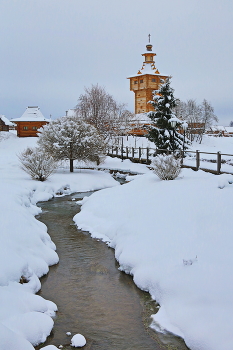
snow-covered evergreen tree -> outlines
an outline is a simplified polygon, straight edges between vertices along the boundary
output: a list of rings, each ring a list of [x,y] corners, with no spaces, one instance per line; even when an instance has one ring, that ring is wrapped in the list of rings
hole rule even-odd
[[[172,151],[176,150],[183,149],[183,145],[186,149],[188,147],[183,144],[184,138],[182,134],[178,133],[177,128],[181,126],[182,122],[175,116],[174,109],[176,105],[176,100],[173,95],[174,89],[170,85],[170,77],[165,80],[163,79],[159,89],[153,92],[153,100],[151,102],[155,109],[155,111],[152,111],[147,114],[152,121],[153,122],[149,130],[148,136],[147,136],[150,141],[154,142],[156,146],[160,153],[165,153],[167,150]],[[171,121],[176,121],[176,125],[173,129]]]
[[[70,160],[70,171],[73,172],[73,160],[92,161],[96,161],[98,164],[105,153],[106,149],[106,144],[102,136],[98,132],[95,127],[87,123],[83,120],[77,117],[62,117],[55,120],[44,126],[40,130],[38,143],[42,150],[52,156],[56,160]]]

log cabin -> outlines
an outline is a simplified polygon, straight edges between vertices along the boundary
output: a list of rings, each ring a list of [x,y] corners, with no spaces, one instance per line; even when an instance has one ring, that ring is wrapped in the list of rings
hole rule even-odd
[[[17,126],[17,136],[20,137],[37,137],[38,129],[42,127],[44,125],[50,122],[50,120],[45,118],[41,112],[39,107],[37,106],[29,106],[20,118],[16,118],[11,120],[13,122],[18,125]]]
[[[9,131],[10,127],[12,129],[14,126],[14,124],[10,121],[3,115],[0,115],[0,131]]]

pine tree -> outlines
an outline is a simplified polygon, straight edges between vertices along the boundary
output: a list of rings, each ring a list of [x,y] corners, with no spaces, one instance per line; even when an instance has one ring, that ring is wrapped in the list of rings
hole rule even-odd
[[[183,143],[184,142],[184,138],[182,134],[178,133],[177,128],[181,126],[182,122],[176,117],[173,111],[176,106],[176,101],[173,94],[174,89],[170,87],[170,77],[165,80],[161,80],[161,84],[159,89],[153,92],[153,100],[151,102],[156,111],[152,111],[147,114],[148,116],[153,122],[149,130],[148,136],[147,136],[150,141],[154,142],[158,150],[158,153],[166,153],[166,151],[172,151],[187,148]],[[173,120],[177,121],[175,128],[172,127],[171,122]]]

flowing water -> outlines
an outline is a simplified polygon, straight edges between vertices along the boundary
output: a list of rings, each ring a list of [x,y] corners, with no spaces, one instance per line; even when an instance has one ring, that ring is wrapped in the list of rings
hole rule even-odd
[[[41,279],[42,287],[38,294],[47,299],[54,301],[58,306],[58,311],[54,320],[55,324],[52,333],[44,344],[36,347],[37,350],[46,345],[63,346],[63,350],[74,349],[69,346],[71,337],[66,335],[68,331],[73,334],[80,333],[85,336],[87,343],[83,349],[98,350],[151,350],[168,349],[173,350],[177,349],[182,350],[188,349],[181,339],[170,334],[165,336],[150,329],[149,325],[151,321],[150,315],[158,311],[158,305],[151,299],[149,294],[138,289],[133,282],[132,277],[118,270],[118,265],[114,256],[114,251],[101,241],[94,239],[86,232],[77,229],[72,219],[75,214],[80,210],[80,206],[75,201],[84,197],[88,193],[81,193],[57,198],[39,204],[43,211],[37,218],[47,225],[49,234],[56,245],[60,261],[56,266],[52,266],[48,274]]]

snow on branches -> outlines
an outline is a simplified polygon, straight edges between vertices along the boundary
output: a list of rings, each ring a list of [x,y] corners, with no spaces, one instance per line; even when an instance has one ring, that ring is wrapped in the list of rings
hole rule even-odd
[[[172,180],[174,179],[180,174],[181,170],[181,163],[180,159],[176,159],[173,155],[166,155],[160,154],[152,159],[151,165],[153,168],[155,174],[162,180]]]
[[[174,109],[176,106],[176,100],[173,94],[174,90],[170,86],[170,78],[164,79],[166,80],[161,79],[161,84],[159,89],[153,92],[153,99],[150,103],[154,106],[155,110],[148,113],[148,117],[152,120],[152,125],[151,125],[147,136],[150,141],[154,142],[158,149],[162,153],[166,153],[167,150],[177,150],[187,148],[184,144],[184,136],[177,131],[178,127],[180,127],[182,123],[174,114]],[[176,125],[172,127],[171,121],[176,119]]]
[[[30,175],[32,179],[38,180],[41,181],[45,181],[53,172],[57,167],[57,162],[49,155],[37,148],[29,148],[28,146],[28,148],[18,155],[18,157],[21,163],[21,169],[23,170]]]
[[[87,123],[83,120],[75,116],[69,117],[65,116],[55,120],[44,126],[40,130],[38,142],[39,145],[43,151],[51,156],[56,160],[70,160],[70,171],[73,172],[73,160],[94,161],[99,163],[106,151],[106,144],[102,136],[98,132],[95,127]]]

